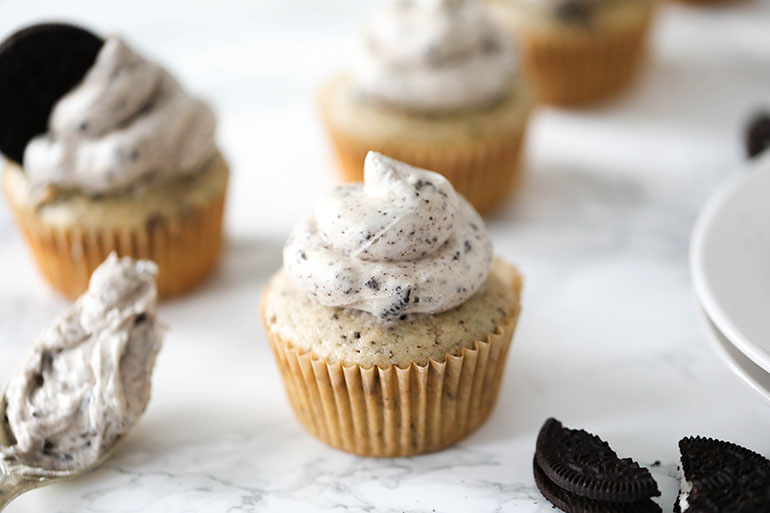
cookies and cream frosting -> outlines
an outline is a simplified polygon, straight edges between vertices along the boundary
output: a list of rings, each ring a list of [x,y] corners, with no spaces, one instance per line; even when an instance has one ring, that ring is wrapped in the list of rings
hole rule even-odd
[[[284,266],[295,284],[315,301],[326,306],[343,307],[365,311],[385,319],[391,319],[414,313],[436,313],[450,309],[469,299],[484,283],[492,261],[491,239],[480,216],[466,200],[455,192],[448,180],[440,174],[410,166],[375,152],[369,152],[365,160],[364,183],[345,184],[332,191],[317,204],[312,214],[301,221],[292,232],[284,248]]]
[[[478,0],[392,0],[384,4],[365,29],[354,55],[352,74],[354,86],[364,96],[399,107],[423,111],[439,111],[463,109],[494,102],[507,94],[516,66],[516,56],[510,39],[493,23]]]
[[[513,7],[514,22],[526,27],[545,23],[556,28],[572,27],[582,29],[588,28],[593,29],[610,26],[615,27],[622,25],[638,25],[646,20],[648,10],[655,0],[517,0],[513,2],[498,2],[492,6],[498,8],[496,12],[500,13],[500,8],[507,12],[506,8]]]
[[[92,274],[88,291],[38,340],[9,381],[6,393],[6,428],[15,440],[14,444],[0,450],[0,464],[56,471],[83,469],[96,462],[109,451],[120,437],[128,432],[144,411],[150,397],[151,377],[156,357],[162,342],[163,330],[156,318],[157,295],[155,281],[156,267],[152,262],[118,258],[113,254]]]
[[[32,139],[26,147],[23,162],[31,186],[38,189],[50,186],[80,190],[92,194],[107,193],[124,189],[151,175],[168,178],[194,172],[214,156],[216,119],[210,107],[187,94],[171,75],[158,65],[143,58],[135,52],[119,37],[108,37],[93,66],[79,84],[56,103],[50,116],[48,132]]]

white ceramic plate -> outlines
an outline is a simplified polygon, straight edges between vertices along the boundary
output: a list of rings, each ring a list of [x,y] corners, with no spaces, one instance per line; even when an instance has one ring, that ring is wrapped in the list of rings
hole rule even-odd
[[[698,300],[721,333],[743,354],[766,371],[770,373],[770,151],[747,169],[737,174],[721,186],[709,200],[701,213],[694,229],[690,255],[692,276]]]
[[[728,367],[753,389],[770,403],[770,374],[762,368],[756,364],[729,341],[719,330],[709,317],[702,307],[699,309],[706,332],[717,354],[727,363]]]

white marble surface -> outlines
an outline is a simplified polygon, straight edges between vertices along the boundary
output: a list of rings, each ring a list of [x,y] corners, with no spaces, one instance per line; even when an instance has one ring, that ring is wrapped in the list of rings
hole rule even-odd
[[[666,6],[656,31],[648,72],[630,94],[588,111],[543,110],[535,117],[528,146],[529,181],[515,203],[489,221],[499,252],[521,265],[527,277],[524,310],[498,407],[485,427],[455,448],[422,458],[386,460],[363,460],[326,448],[303,432],[289,408],[257,317],[259,294],[270,273],[280,265],[280,246],[289,227],[332,180],[331,158],[314,111],[314,91],[324,75],[340,64],[353,26],[369,5],[356,0],[292,1],[136,1],[121,7],[108,1],[0,0],[0,35],[32,20],[63,17],[126,33],[137,45],[165,61],[191,86],[215,102],[221,119],[220,140],[235,169],[228,213],[229,248],[220,272],[198,294],[163,305],[160,313],[172,328],[158,362],[153,399],[144,419],[109,464],[90,476],[25,495],[8,512],[250,512],[254,511],[413,512],[552,512],[535,488],[530,468],[536,432],[548,415],[605,436],[619,452],[646,463],[663,462],[654,472],[663,490],[663,511],[672,511],[677,440],[689,433],[723,437],[770,455],[770,410],[711,353],[697,320],[687,266],[688,236],[698,209],[713,188],[743,163],[741,130],[745,119],[758,105],[770,105],[770,2],[756,0],[717,10]],[[39,278],[5,208],[0,214],[0,374],[4,379],[25,347],[66,305]]]

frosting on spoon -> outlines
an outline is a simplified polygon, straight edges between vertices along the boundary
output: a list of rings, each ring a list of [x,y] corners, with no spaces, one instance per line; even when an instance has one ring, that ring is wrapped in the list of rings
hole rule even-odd
[[[155,281],[156,267],[152,262],[118,258],[113,254],[93,273],[88,291],[38,340],[9,381],[6,393],[7,428],[15,439],[12,446],[0,449],[0,464],[56,471],[84,469],[95,463],[111,449],[119,438],[130,430],[144,411],[150,397],[151,377],[156,357],[162,342],[163,330],[155,315],[157,296]]]

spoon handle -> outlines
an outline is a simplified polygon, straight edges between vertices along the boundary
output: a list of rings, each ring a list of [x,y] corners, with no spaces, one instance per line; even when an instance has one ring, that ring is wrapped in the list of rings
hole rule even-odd
[[[0,512],[4,510],[12,501],[22,494],[40,486],[42,483],[19,476],[11,472],[2,473],[0,470]]]
[[[19,494],[12,489],[8,489],[0,482],[0,511],[3,511]]]

